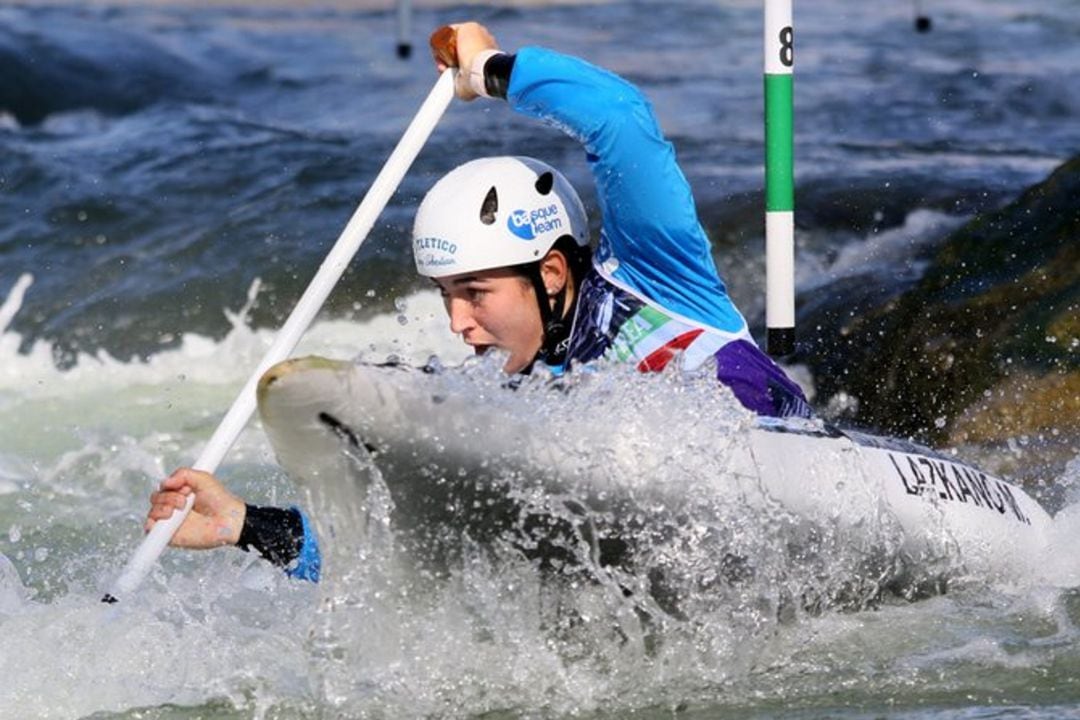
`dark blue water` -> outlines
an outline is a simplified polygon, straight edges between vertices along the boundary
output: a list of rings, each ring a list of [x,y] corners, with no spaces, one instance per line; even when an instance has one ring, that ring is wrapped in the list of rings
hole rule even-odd
[[[690,177],[733,292],[753,318],[759,309],[760,279],[756,272],[761,238],[762,128],[760,11],[753,3],[628,3],[552,8],[448,8],[416,12],[418,52],[407,62],[394,57],[394,15],[380,10],[24,5],[0,7],[0,288],[8,288],[21,272],[33,272],[38,281],[14,327],[26,338],[52,341],[60,364],[72,362],[75,352],[103,348],[121,358],[153,354],[186,329],[221,336],[227,328],[220,309],[238,305],[254,276],[267,283],[254,320],[273,325],[286,314],[435,79],[422,42],[429,27],[471,15],[485,20],[508,48],[534,42],[581,55],[631,78],[649,93]],[[826,267],[844,246],[906,221],[918,209],[963,216],[1008,199],[1080,147],[1080,81],[1080,14],[1068,0],[1044,2],[957,2],[934,4],[932,33],[915,33],[908,3],[884,8],[831,1],[797,8],[797,203],[805,268]],[[417,285],[408,258],[407,232],[417,200],[440,173],[476,155],[511,152],[538,155],[564,168],[592,202],[581,153],[573,143],[493,102],[452,108],[329,303],[328,313],[349,314],[353,298],[375,290],[369,313]],[[906,233],[920,240],[943,234],[935,214]]]

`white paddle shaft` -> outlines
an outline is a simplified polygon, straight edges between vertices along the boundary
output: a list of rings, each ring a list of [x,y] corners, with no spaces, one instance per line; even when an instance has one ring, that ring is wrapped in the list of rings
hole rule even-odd
[[[338,239],[259,364],[251,375],[194,465],[195,469],[213,473],[245,427],[256,407],[256,388],[261,375],[273,365],[286,359],[294,349],[361,245],[454,97],[454,69],[447,69],[439,78]],[[192,494],[182,510],[177,511],[167,520],[158,521],[139,546],[104,600],[114,602],[126,596],[137,588],[187,516],[194,502]]]

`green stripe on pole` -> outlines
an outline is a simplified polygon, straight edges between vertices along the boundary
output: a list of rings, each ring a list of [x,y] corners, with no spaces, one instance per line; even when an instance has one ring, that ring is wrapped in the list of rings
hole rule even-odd
[[[766,211],[794,211],[793,154],[793,76],[789,74],[765,74],[766,191]]]

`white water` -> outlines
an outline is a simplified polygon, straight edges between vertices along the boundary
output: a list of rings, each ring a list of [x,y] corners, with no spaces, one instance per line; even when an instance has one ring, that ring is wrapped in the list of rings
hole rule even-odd
[[[239,552],[192,554],[168,551],[161,569],[130,606],[111,617],[97,599],[136,545],[149,491],[175,466],[190,463],[271,341],[272,330],[252,331],[241,312],[231,315],[233,330],[221,341],[185,334],[178,348],[154,355],[146,362],[121,362],[105,354],[82,356],[71,370],[56,370],[49,345],[39,342],[19,353],[21,338],[10,332],[0,334],[0,628],[4,641],[0,661],[0,718],[80,717],[94,712],[173,703],[198,704],[220,697],[241,705],[304,695],[307,687],[304,645],[314,600],[312,587],[284,581],[277,572]],[[393,354],[420,363],[433,353],[460,359],[465,353],[448,333],[438,293],[426,292],[398,302],[398,313],[365,323],[318,321],[298,348],[298,354],[381,357]],[[235,491],[259,502],[296,501],[295,490],[274,463],[271,450],[257,427],[249,427],[223,466],[221,475]],[[18,284],[0,310],[4,323],[15,315],[28,282]]]
[[[903,224],[859,238],[854,238],[834,252],[803,253],[797,268],[796,285],[800,295],[807,294],[836,281],[850,276],[885,274],[907,278],[919,278],[925,269],[926,263],[911,260],[964,222],[965,218],[949,215],[938,211],[919,209],[907,215]],[[835,236],[828,242],[835,243]]]
[[[1074,592],[1057,588],[987,586],[971,580],[944,595],[913,603],[892,596],[849,613],[803,607],[807,599],[858,588],[864,552],[887,553],[894,539],[886,522],[862,544],[792,525],[785,517],[721,511],[701,501],[694,485],[716,480],[674,472],[669,479],[685,483],[684,523],[672,525],[649,548],[655,559],[668,561],[692,621],[676,621],[660,613],[644,625],[616,583],[545,579],[510,549],[497,556],[472,551],[448,577],[434,579],[401,558],[376,481],[365,507],[374,520],[361,537],[331,545],[329,563],[339,569],[319,588],[286,580],[275,570],[239,551],[169,553],[133,602],[111,609],[99,604],[100,593],[135,547],[148,492],[168,470],[193,458],[273,334],[249,329],[239,311],[232,332],[220,342],[193,335],[144,363],[85,356],[69,371],[56,370],[49,348],[39,342],[19,353],[20,337],[0,334],[0,652],[0,718],[68,718],[152,708],[151,717],[172,717],[170,706],[193,706],[198,716],[343,717],[477,716],[489,712],[544,716],[620,717],[636,709],[659,718],[684,705],[689,716],[845,706],[905,707],[913,717],[937,717],[931,707],[978,703],[1037,702],[1049,718],[1076,693],[1078,608]],[[425,293],[405,299],[398,313],[365,323],[317,322],[298,354],[377,358],[392,353],[420,363],[433,353],[455,363],[465,352],[449,335],[437,295]],[[244,434],[220,472],[229,486],[255,503],[309,503],[276,465],[263,435],[254,426]],[[737,428],[743,415],[735,405],[711,404],[690,425],[655,403],[647,408],[649,438],[660,445],[687,442],[700,453],[709,430]],[[752,583],[726,585],[717,578],[715,549],[721,545],[767,562]],[[643,409],[618,399],[625,379],[614,375],[598,384],[612,414]],[[349,521],[347,511],[314,497],[311,507],[320,526]],[[1063,548],[1080,533],[1080,514],[1072,504],[1063,512]],[[1077,579],[1064,551],[1059,587],[1076,587]],[[522,412],[552,412],[551,404],[531,396]],[[1079,458],[1059,480],[1076,492]],[[693,454],[675,453],[673,468],[692,469]],[[641,578],[621,577],[622,585],[640,589]]]

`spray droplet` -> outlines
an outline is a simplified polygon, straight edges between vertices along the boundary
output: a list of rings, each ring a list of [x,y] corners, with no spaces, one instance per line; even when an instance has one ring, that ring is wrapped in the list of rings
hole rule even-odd
[[[16,525],[12,525],[9,529],[8,534],[8,538],[11,543],[18,543],[21,539],[21,530],[20,526]]]
[[[936,428],[941,429],[945,427],[947,423],[946,417],[939,417],[935,419],[934,424]]]

